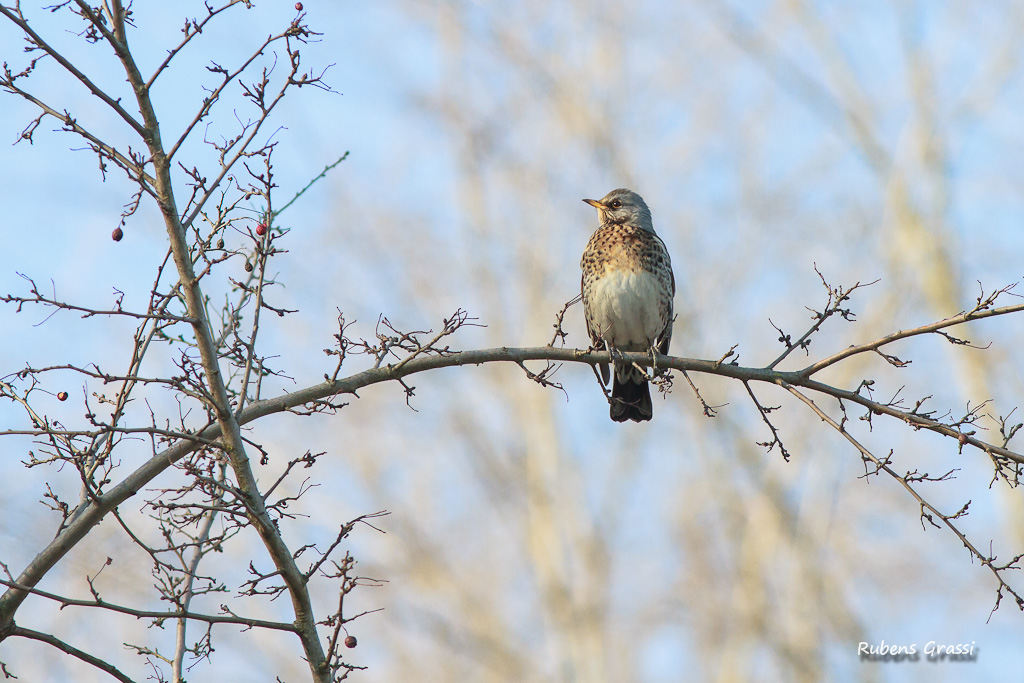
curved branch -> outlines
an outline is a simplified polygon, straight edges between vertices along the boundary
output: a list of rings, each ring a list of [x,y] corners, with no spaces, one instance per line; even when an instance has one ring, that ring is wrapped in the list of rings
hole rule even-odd
[[[803,377],[808,377],[840,361],[857,354],[874,351],[893,342],[914,336],[938,332],[943,329],[975,320],[1024,311],[1024,304],[992,308],[992,304],[1000,294],[1011,293],[1016,283],[994,292],[985,298],[979,297],[976,306],[972,309],[939,321],[908,330],[902,330],[868,343],[848,347],[803,369],[800,373]]]
[[[364,387],[390,381],[399,381],[414,374],[443,368],[504,362],[520,365],[531,360],[582,363],[594,366],[612,361],[610,352],[550,347],[514,348],[505,347],[457,352],[435,346],[434,342],[456,330],[468,317],[445,320],[445,330],[429,344],[408,344],[406,356],[389,365],[382,361],[392,351],[381,350],[374,367],[338,380],[325,374],[325,381],[301,390],[252,403],[237,415],[229,409],[218,415],[219,420],[158,453],[118,484],[84,504],[58,536],[26,567],[16,581],[20,588],[9,588],[0,598],[0,640],[11,631],[15,612],[29,593],[20,587],[34,588],[50,569],[104,517],[173,464],[209,442],[219,441],[230,452],[240,444],[240,426],[268,415],[310,406],[322,409],[328,398],[342,394],[356,395]],[[723,363],[725,358],[715,361],[635,353],[617,354],[617,359],[643,366],[713,374],[742,381],[772,383],[786,388],[795,386],[859,404],[874,413],[888,415],[919,428],[924,428],[978,448],[992,457],[998,456],[1017,464],[1024,464],[1023,454],[975,438],[950,425],[939,422],[914,411],[899,410],[895,405],[875,402],[854,391],[845,390],[811,379],[812,374],[856,353],[876,350],[893,341],[980,319],[1024,311],[1024,305],[991,308],[996,293],[979,302],[971,311],[925,326],[889,335],[869,344],[853,347],[800,371],[787,372]],[[252,500],[253,510],[264,510],[263,500]],[[199,305],[196,319],[205,315]],[[337,336],[344,348],[344,337]],[[225,426],[229,431],[225,444]],[[206,335],[209,329],[200,325]],[[218,368],[214,357],[213,370]]]
[[[530,361],[551,361],[595,365],[612,362],[610,352],[544,347],[526,348],[505,347],[455,352],[434,350],[435,354],[403,359],[394,364],[383,364],[344,378],[328,380],[301,390],[254,402],[245,408],[231,425],[236,435],[240,426],[271,414],[293,410],[342,394],[356,395],[360,389],[383,382],[396,381],[418,373],[445,368],[505,362],[519,364]],[[15,582],[20,586],[34,587],[53,566],[111,511],[136,493],[167,468],[205,444],[223,439],[223,421],[206,428],[158,453],[118,484],[93,500],[26,568]],[[658,367],[712,374],[743,381],[796,386],[859,404],[872,411],[891,416],[920,428],[924,428],[976,447],[993,457],[997,455],[1015,463],[1024,464],[1024,454],[965,435],[952,427],[915,413],[872,401],[854,392],[834,387],[806,377],[806,371],[786,372],[728,364],[716,361],[658,355],[654,360]],[[960,316],[912,331],[889,336],[869,346],[875,348],[895,339],[961,323],[982,317],[990,317],[1024,310],[1024,306],[1011,306]],[[13,622],[13,615],[28,594],[23,589],[11,588],[0,599],[0,633]],[[621,359],[647,368],[653,364],[648,353],[623,353]]]
[[[101,659],[72,646],[50,634],[16,626],[9,631],[8,635],[34,640],[48,644],[101,670],[122,683],[135,683],[132,679],[112,665]]]

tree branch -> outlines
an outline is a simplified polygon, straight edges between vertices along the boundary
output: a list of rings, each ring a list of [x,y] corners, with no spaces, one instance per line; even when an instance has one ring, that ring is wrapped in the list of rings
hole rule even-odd
[[[72,646],[50,634],[37,631],[18,626],[13,626],[7,635],[16,637],[20,637],[45,643],[54,647],[101,670],[122,683],[135,683],[132,679],[115,667],[103,660]]]

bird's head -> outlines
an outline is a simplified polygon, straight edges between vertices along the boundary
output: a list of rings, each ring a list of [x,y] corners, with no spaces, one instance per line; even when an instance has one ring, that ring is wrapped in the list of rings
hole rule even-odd
[[[599,220],[601,224],[624,224],[636,226],[654,233],[650,210],[640,195],[630,190],[620,188],[610,192],[600,200],[582,199],[587,203],[596,208],[599,214]]]

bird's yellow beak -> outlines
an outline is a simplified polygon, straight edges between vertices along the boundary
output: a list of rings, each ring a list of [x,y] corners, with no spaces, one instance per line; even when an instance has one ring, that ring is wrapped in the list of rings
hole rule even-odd
[[[606,209],[607,207],[598,200],[590,199],[583,199],[582,201],[598,209]]]

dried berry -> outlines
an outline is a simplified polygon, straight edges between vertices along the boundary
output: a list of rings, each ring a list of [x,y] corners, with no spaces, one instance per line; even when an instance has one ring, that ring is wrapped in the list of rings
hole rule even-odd
[[[247,260],[244,267],[246,272],[252,272],[253,270],[253,265]]]
[[[123,230],[119,227],[114,229],[111,235],[113,241],[118,242],[123,238]]]
[[[297,2],[296,4],[295,2],[295,10],[301,12],[303,9],[303,5],[301,2]]]
[[[262,236],[266,234],[267,230],[267,225],[261,222],[257,225],[256,230],[256,235]]]
[[[354,636],[348,635],[344,642],[347,648],[355,648],[357,645],[357,640]]]
[[[62,401],[66,401],[68,397],[68,393],[64,391],[60,391],[57,395],[58,400],[64,402]]]

